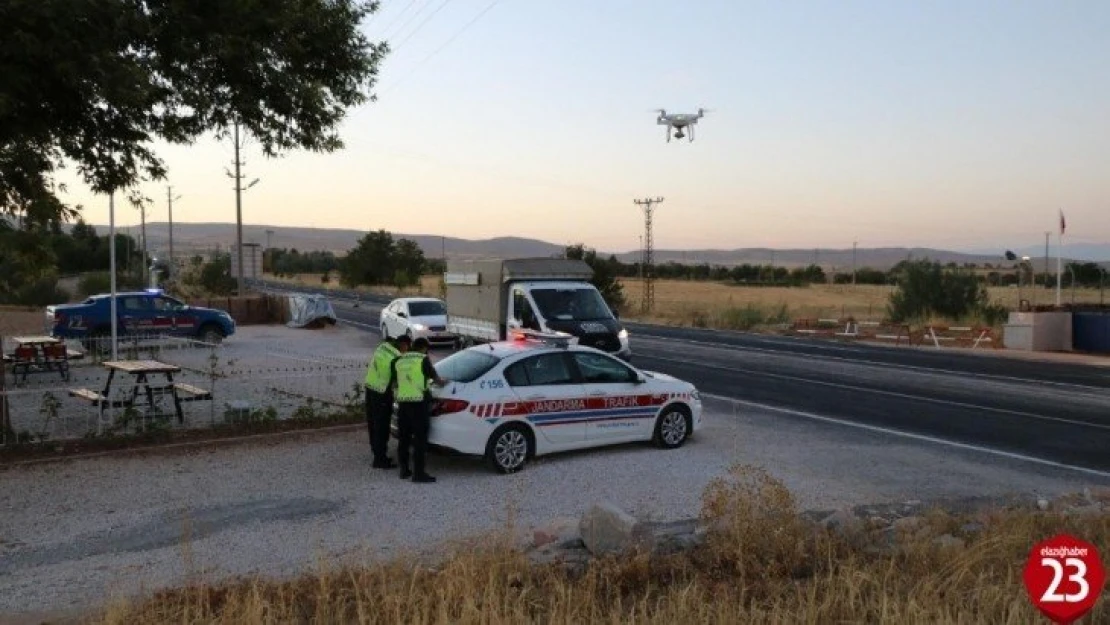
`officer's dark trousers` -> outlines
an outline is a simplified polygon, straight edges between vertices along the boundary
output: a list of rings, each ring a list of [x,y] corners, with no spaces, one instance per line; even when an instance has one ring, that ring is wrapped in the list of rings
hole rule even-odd
[[[367,423],[370,445],[373,456],[374,464],[384,464],[388,461],[387,454],[392,407],[392,396],[388,393],[379,393],[366,388],[366,403]]]
[[[430,419],[426,400],[416,402],[398,402],[398,461],[403,472],[409,468],[409,449],[411,444],[413,463],[412,470],[415,476],[425,475],[425,458],[429,433]]]

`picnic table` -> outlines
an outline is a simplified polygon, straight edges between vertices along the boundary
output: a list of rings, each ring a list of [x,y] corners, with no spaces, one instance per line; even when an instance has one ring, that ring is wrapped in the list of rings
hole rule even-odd
[[[83,357],[84,353],[69,350],[61,339],[55,337],[42,335],[44,336],[17,336],[11,338],[16,344],[15,350],[10,354],[4,354],[3,360],[12,367],[13,380],[22,374],[18,381],[26,381],[27,375],[31,373],[58,372],[64,381],[69,379],[69,360]]]
[[[192,385],[174,381],[173,376],[182,370],[179,366],[154,360],[120,360],[118,361],[106,361],[101,364],[110,371],[104,387],[100,391],[84,388],[68,389],[69,395],[90,401],[95,406],[99,408],[102,417],[105,407],[144,407],[146,414],[159,411],[160,400],[166,396],[171,397],[179,424],[185,422],[181,403],[212,399],[210,392]],[[112,398],[112,384],[116,376],[117,372],[133,376],[130,394],[126,391]],[[158,375],[165,378],[164,384],[158,379]]]

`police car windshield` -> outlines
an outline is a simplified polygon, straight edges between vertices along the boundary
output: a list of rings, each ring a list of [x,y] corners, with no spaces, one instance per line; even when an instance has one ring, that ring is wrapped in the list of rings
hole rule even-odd
[[[443,304],[437,301],[423,301],[419,302],[410,302],[408,305],[410,315],[416,317],[424,316],[445,315],[446,310]]]
[[[604,320],[613,318],[609,309],[601,297],[599,292],[591,288],[540,288],[531,290],[532,296],[541,315],[546,319],[564,321],[575,321]]]
[[[499,362],[499,358],[490,354],[475,350],[464,350],[451,355],[438,362],[434,366],[439,376],[448,380],[465,383],[470,382],[485,374]]]

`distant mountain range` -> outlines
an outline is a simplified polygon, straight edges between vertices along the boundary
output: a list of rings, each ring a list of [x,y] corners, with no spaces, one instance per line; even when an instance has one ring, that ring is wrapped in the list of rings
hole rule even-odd
[[[793,267],[816,263],[827,269],[849,269],[854,261],[852,248],[822,249],[795,249],[742,248],[730,249],[654,250],[656,264],[670,262],[733,265],[747,263]],[[415,241],[428,257],[469,258],[499,258],[561,255],[564,245],[529,238],[507,237],[473,240],[434,235],[392,233],[394,239],[407,238]],[[268,242],[275,247],[307,251],[320,250],[342,254],[354,247],[365,232],[360,230],[253,225],[243,224],[243,241],[265,247]],[[856,267],[887,269],[907,258],[927,258],[941,262],[1013,265],[1003,257],[1005,251],[958,251],[930,248],[858,248],[855,252]],[[226,249],[236,240],[235,224],[226,223],[174,223],[174,255],[201,250]],[[1067,246],[1068,257],[1083,261],[1104,261],[1110,258],[1110,244]],[[156,254],[168,254],[168,223],[152,222],[145,225],[149,249]],[[1042,267],[1044,248],[1012,248],[1018,256],[1029,255],[1037,269]],[[613,254],[624,262],[640,261],[640,251],[620,252],[597,250],[603,255]],[[96,225],[97,233],[106,234],[107,226]],[[138,237],[139,227],[130,227],[131,234]],[[1056,258],[1050,258],[1050,271],[1054,270]]]

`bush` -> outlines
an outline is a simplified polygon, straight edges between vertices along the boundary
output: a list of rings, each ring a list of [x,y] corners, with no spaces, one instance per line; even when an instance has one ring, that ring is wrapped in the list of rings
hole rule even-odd
[[[110,272],[91,272],[82,275],[78,281],[77,294],[82,297],[105,293],[109,293],[111,289]],[[117,291],[140,289],[145,287],[141,280],[131,275],[117,273]]]
[[[22,285],[10,292],[0,295],[0,304],[41,307],[69,302],[71,296],[68,292],[57,287],[57,278],[53,276],[47,276]]]
[[[82,275],[78,282],[78,296],[85,297],[101,293],[109,292],[111,288],[110,281],[110,272],[95,272]]]
[[[901,323],[913,320],[922,320],[935,316],[956,320],[987,311],[990,306],[989,297],[986,289],[973,272],[957,268],[943,268],[939,263],[926,260],[903,263],[897,277],[898,289],[889,297],[888,316],[892,321]]]

